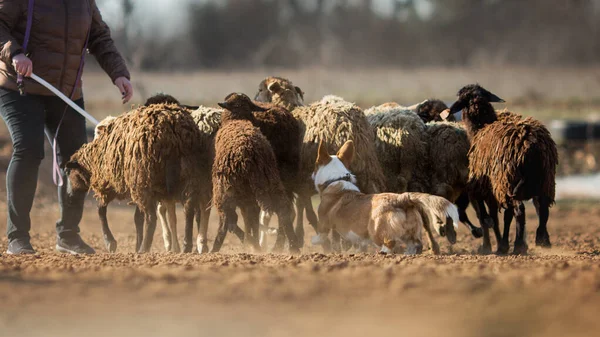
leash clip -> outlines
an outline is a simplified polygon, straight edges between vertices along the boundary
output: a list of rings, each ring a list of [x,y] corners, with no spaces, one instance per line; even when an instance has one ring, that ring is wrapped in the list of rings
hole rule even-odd
[[[21,80],[22,81],[17,81],[17,84],[18,90],[21,96],[26,96],[25,90],[25,86],[23,81]]]

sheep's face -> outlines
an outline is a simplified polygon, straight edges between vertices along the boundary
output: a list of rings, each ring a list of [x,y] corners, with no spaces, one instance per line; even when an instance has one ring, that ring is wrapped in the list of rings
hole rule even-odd
[[[458,100],[453,105],[450,112],[453,114],[467,107],[472,104],[481,103],[492,103],[497,102],[501,103],[505,101],[499,97],[485,89],[477,84],[473,84],[463,87],[458,93]]]
[[[256,101],[267,103],[272,103],[290,109],[303,105],[304,97],[304,92],[299,87],[295,86],[289,81],[281,78],[273,77],[269,77],[261,82],[257,93],[255,97]]]
[[[218,103],[221,108],[228,110],[235,115],[246,114],[258,111],[264,111],[269,110],[255,104],[247,95],[238,93],[232,93],[226,97],[224,102]]]
[[[321,193],[326,188],[333,183],[341,183],[343,189],[359,191],[355,184],[356,184],[356,177],[350,173],[349,168],[353,159],[355,149],[352,141],[347,141],[338,152],[336,155],[329,155],[326,146],[322,140],[319,145],[318,155],[315,165],[315,169],[312,176],[317,192]]]
[[[99,122],[94,131],[94,140],[106,133],[109,132],[109,128],[111,124],[111,122],[115,120],[116,118],[112,116],[109,116]]]
[[[416,112],[422,120],[426,123],[431,121],[435,121],[450,120],[450,118],[455,121],[452,114],[448,114],[444,116],[444,117],[440,114],[448,108],[446,104],[440,100],[434,99],[430,99],[423,102],[416,107]]]
[[[78,192],[86,193],[90,187],[90,181],[91,177],[90,173],[86,170],[75,160],[70,160],[65,166],[65,172],[67,176],[67,192],[70,196]]]

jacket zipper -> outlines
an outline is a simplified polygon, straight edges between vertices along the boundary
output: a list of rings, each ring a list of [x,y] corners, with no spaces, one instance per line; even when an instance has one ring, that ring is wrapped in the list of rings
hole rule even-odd
[[[64,11],[65,16],[64,41],[64,55],[63,66],[61,72],[60,80],[59,85],[59,90],[63,91],[64,79],[68,58],[68,31],[69,33],[68,26],[68,9],[67,0],[63,0]]]

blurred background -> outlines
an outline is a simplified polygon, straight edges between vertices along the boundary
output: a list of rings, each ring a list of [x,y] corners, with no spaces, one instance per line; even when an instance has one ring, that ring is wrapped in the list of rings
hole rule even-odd
[[[161,91],[170,93],[185,103],[212,105],[233,91],[254,95],[259,82],[268,75],[286,76],[304,90],[307,104],[327,94],[337,94],[366,108],[389,101],[410,105],[434,96],[452,104],[457,91],[465,84],[477,82],[506,100],[506,107],[515,112],[541,119],[550,127],[561,148],[560,176],[598,172],[600,168],[600,147],[596,140],[600,135],[600,73],[600,0],[222,0],[96,0],[119,48],[129,64],[136,93],[133,104],[139,104],[152,94]],[[98,118],[119,114],[131,108],[120,104],[120,95],[106,75],[102,73],[92,56],[88,56],[84,80],[86,109]],[[7,133],[3,124],[0,128],[0,171],[7,167],[11,149]]]

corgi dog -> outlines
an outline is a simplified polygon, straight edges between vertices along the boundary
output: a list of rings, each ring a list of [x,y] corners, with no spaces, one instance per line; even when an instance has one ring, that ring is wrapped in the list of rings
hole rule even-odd
[[[330,246],[328,235],[331,230],[335,230],[342,236],[357,245],[364,251],[375,245],[380,252],[387,253],[393,252],[398,244],[405,244],[405,254],[420,254],[422,250],[422,234],[423,228],[427,234],[433,254],[439,254],[440,250],[431,230],[430,215],[433,220],[435,230],[441,235],[451,234],[456,235],[455,230],[459,220],[457,207],[444,198],[423,193],[396,193],[362,194],[356,184],[356,178],[349,170],[355,151],[353,142],[349,139],[335,155],[330,155],[321,139],[312,179],[321,199],[318,209],[318,234],[312,238],[313,245],[323,245],[327,251]]]

